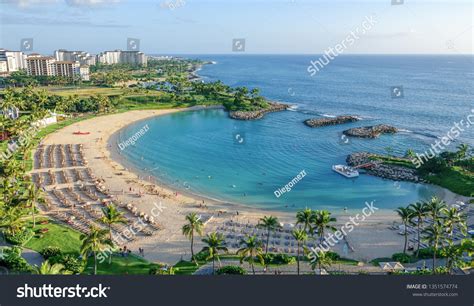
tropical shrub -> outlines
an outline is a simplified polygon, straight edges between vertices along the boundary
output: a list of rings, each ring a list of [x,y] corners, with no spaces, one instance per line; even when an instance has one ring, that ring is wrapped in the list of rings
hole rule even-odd
[[[279,265],[291,264],[296,262],[296,261],[295,257],[284,254],[279,253],[275,254],[273,253],[269,253],[263,256],[264,260],[264,261],[268,266],[268,264]]]
[[[423,248],[419,250],[419,253],[418,258],[421,259],[429,259],[433,258],[433,248],[431,247],[427,247],[429,248]],[[437,258],[441,258],[444,257],[444,256],[441,249],[438,249],[437,252]]]
[[[6,240],[12,244],[22,246],[32,238],[34,234],[33,230],[32,230],[28,228],[25,228],[17,232],[13,233],[6,231],[5,236]]]
[[[241,268],[243,267],[228,265],[230,266],[225,266],[221,268],[216,271],[217,275],[245,275],[246,273],[245,269]]]
[[[402,253],[396,253],[392,255],[392,259],[401,263],[410,263],[411,261],[411,257],[409,255]]]
[[[42,256],[46,259],[57,256],[57,255],[61,255],[62,252],[61,251],[59,247],[51,246],[49,246],[45,248],[40,252]]]
[[[149,269],[149,275],[174,275],[174,268],[172,267],[167,268],[163,269],[163,268],[164,267],[156,265],[158,266],[154,266]]]
[[[206,261],[208,259],[209,255],[210,254],[206,251],[201,250],[200,252],[195,254],[194,257],[195,260],[198,261]]]
[[[21,249],[18,247],[13,247],[9,248],[5,248],[3,251],[4,255],[0,261],[0,265],[7,267],[10,271],[21,272],[29,272],[31,271],[31,267],[23,257],[21,257]]]
[[[326,253],[326,256],[330,258],[332,261],[336,261],[341,259],[341,257],[338,253],[330,251]]]
[[[82,273],[85,267],[85,262],[70,254],[65,254],[59,253],[49,258],[49,262],[52,264],[62,264],[64,267],[64,269],[69,271],[73,273],[74,274],[78,274]]]

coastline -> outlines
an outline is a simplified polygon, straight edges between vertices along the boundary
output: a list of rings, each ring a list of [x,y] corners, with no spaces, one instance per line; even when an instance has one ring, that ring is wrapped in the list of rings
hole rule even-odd
[[[139,110],[97,117],[73,124],[49,135],[43,140],[43,144],[74,143],[84,144],[84,155],[96,177],[105,179],[105,185],[116,199],[123,203],[131,203],[149,214],[154,207],[154,203],[162,202],[164,209],[157,219],[163,228],[157,235],[149,239],[131,243],[128,247],[134,251],[140,247],[146,250],[146,259],[159,262],[174,263],[182,259],[188,259],[190,255],[189,248],[189,241],[181,234],[181,227],[184,223],[185,215],[192,212],[204,216],[208,221],[204,232],[214,231],[225,222],[232,220],[243,223],[257,223],[259,218],[270,214],[279,218],[281,223],[295,223],[295,213],[254,208],[238,203],[229,203],[196,195],[179,190],[177,197],[173,189],[158,181],[150,182],[144,179],[142,172],[127,165],[126,160],[113,148],[120,130],[131,124],[154,117],[182,111],[190,111],[202,109],[207,107],[195,107],[184,109],[152,110]],[[394,222],[400,223],[394,211],[380,209],[377,213],[364,223],[354,229],[347,239],[356,252],[349,254],[344,254],[343,246],[336,245],[333,250],[347,257],[365,261],[377,257],[389,256],[401,250],[404,238],[390,228]],[[336,228],[348,221],[350,216],[358,212],[354,211],[345,212],[331,212],[337,219]],[[90,131],[91,135],[71,136],[75,130]],[[203,246],[199,238],[194,249],[198,250]],[[139,192],[144,195],[138,197]]]

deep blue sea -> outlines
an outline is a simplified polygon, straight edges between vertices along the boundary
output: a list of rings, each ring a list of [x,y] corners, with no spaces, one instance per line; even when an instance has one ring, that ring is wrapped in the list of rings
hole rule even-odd
[[[220,80],[231,86],[257,87],[268,99],[294,104],[294,110],[270,114],[257,121],[238,121],[229,119],[223,110],[210,110],[178,113],[151,119],[130,125],[120,132],[119,141],[126,140],[147,123],[150,129],[135,145],[125,149],[122,153],[131,165],[176,188],[218,199],[269,209],[294,210],[302,207],[325,208],[340,210],[344,207],[355,208],[374,200],[378,207],[389,209],[435,195],[442,195],[444,190],[435,186],[391,181],[364,175],[354,179],[348,179],[330,170],[333,164],[344,164],[346,156],[352,152],[365,151],[402,155],[409,148],[421,153],[450,130],[455,122],[466,121],[474,106],[474,56],[416,56],[348,55],[340,56],[311,77],[307,71],[308,64],[319,56],[297,55],[209,55],[192,57],[215,61],[215,65],[206,65],[199,72],[204,81]],[[382,136],[376,139],[346,139],[340,136],[343,129],[382,123],[393,125],[402,130],[399,134]],[[356,123],[312,129],[305,126],[302,121],[311,117],[344,115],[358,115],[364,119]],[[462,141],[474,146],[474,128],[465,127],[457,141],[446,148],[453,151]],[[308,174],[290,190],[277,199],[273,192],[288,183],[303,170]],[[394,85],[403,91],[403,98],[392,98],[391,89]]]

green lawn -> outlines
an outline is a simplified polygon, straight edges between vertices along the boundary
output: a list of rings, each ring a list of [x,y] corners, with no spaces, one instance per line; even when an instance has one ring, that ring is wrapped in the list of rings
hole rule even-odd
[[[49,246],[55,246],[60,248],[63,253],[71,254],[78,257],[80,253],[80,247],[82,243],[80,239],[80,233],[66,226],[56,223],[52,220],[39,217],[37,220],[34,237],[27,242],[24,247],[35,251],[40,252],[45,248]],[[150,262],[138,256],[132,255],[125,257],[118,255],[114,255],[111,265],[108,264],[108,259],[98,265],[98,274],[109,275],[132,274],[148,274],[151,267],[160,267],[160,265]],[[91,256],[88,260],[84,274],[93,274],[93,259]],[[40,230],[46,228],[50,231],[46,233],[39,233]],[[44,220],[48,220],[49,224],[39,224]],[[32,228],[32,221],[28,221],[28,226]]]
[[[125,91],[121,88],[89,86],[71,87],[66,86],[62,87],[58,86],[47,86],[45,87],[39,87],[39,89],[44,89],[48,91],[53,94],[66,97],[76,95],[80,97],[84,97],[96,95],[117,96],[123,93]]]
[[[76,255],[79,255],[80,245],[81,247],[80,233],[66,226],[56,223],[50,219],[42,218],[37,218],[37,221],[35,229],[35,234],[25,245],[24,247],[40,252],[45,248],[49,246],[55,246],[60,248],[63,253],[68,253]],[[39,233],[40,230],[45,228],[49,230],[47,233]],[[49,224],[39,224],[43,220],[48,220]],[[32,227],[32,221],[29,221],[27,226]]]
[[[199,266],[198,266],[193,262],[191,262],[182,260],[180,261],[174,265],[175,273],[177,275],[190,275],[197,271],[202,265],[206,264],[206,261],[200,261],[198,262]]]
[[[113,263],[109,264],[107,259],[101,263],[98,263],[98,267],[97,272],[98,275],[127,275],[125,274],[133,275],[131,274],[140,275],[148,275],[150,268],[155,267],[161,267],[161,265],[150,262],[138,256],[132,254],[126,257],[122,257],[119,253],[112,256],[112,262]],[[88,260],[86,269],[84,270],[83,274],[93,274],[94,264],[94,260],[92,256]]]
[[[400,158],[388,156],[384,156],[378,155],[378,156],[369,158],[372,160],[377,160],[381,161],[385,164],[395,165],[398,166],[403,166],[403,167],[415,169],[417,167],[409,160],[404,158]]]

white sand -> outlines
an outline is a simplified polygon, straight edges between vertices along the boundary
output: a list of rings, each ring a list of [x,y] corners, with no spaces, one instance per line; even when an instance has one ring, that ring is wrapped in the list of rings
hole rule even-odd
[[[205,215],[214,214],[213,218],[206,226],[206,232],[212,231],[221,223],[232,218],[245,222],[249,221],[256,223],[257,219],[265,215],[270,215],[278,216],[281,222],[295,222],[294,213],[290,213],[277,211],[269,212],[238,205],[215,201],[205,200],[206,209],[198,206],[202,199],[181,194],[176,197],[173,191],[157,185],[138,179],[137,174],[127,171],[120,163],[120,156],[111,152],[108,142],[111,136],[120,129],[136,121],[155,116],[173,113],[181,110],[143,110],[97,117],[92,119],[76,123],[49,135],[43,140],[42,144],[83,144],[84,155],[95,176],[104,178],[106,187],[122,202],[134,204],[142,211],[151,215],[154,204],[161,201],[165,209],[154,219],[164,227],[157,234],[137,241],[126,246],[136,252],[140,246],[145,249],[145,259],[173,264],[182,258],[189,259],[190,255],[190,242],[182,235],[181,228],[185,221],[185,215],[191,212]],[[367,220],[356,227],[348,236],[348,240],[355,252],[343,253],[341,243],[333,249],[339,253],[355,259],[368,260],[376,257],[389,256],[394,253],[402,251],[404,238],[395,231],[389,229],[394,220],[398,221],[395,213],[387,210],[379,210]],[[338,219],[338,227],[348,221],[348,217],[358,212],[332,212]],[[145,186],[156,188],[163,195],[169,195],[166,199],[155,194],[147,193],[141,197],[137,197],[138,190],[145,192]],[[199,251],[203,245],[197,237],[195,248],[195,252]],[[89,135],[73,135],[73,131],[91,132]],[[217,217],[217,210],[227,212]],[[238,209],[239,216],[234,215]],[[133,188],[133,192],[129,192],[129,188]],[[450,197],[455,197],[449,192]]]

